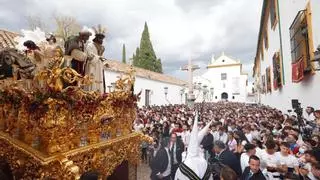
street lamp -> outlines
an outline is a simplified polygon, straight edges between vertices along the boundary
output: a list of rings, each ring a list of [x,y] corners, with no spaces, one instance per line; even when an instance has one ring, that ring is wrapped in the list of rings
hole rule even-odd
[[[203,85],[203,100],[206,100],[207,99],[206,95],[207,97],[207,91],[208,93],[207,88],[208,86],[207,85]]]
[[[164,87],[164,93],[167,98],[168,91],[168,87]]]
[[[112,89],[114,92],[115,88],[116,83],[111,83]]]
[[[212,86],[210,89],[211,98],[211,102],[213,100],[214,88]]]
[[[110,93],[111,91],[112,86],[110,85],[107,86],[109,91]]]
[[[180,90],[181,102],[182,105],[183,100],[184,88]]]
[[[168,91],[168,87],[164,87],[165,100],[169,103],[167,104],[171,104],[167,97]]]

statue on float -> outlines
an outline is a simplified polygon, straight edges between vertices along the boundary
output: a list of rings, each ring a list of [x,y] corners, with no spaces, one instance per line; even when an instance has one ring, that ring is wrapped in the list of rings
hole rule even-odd
[[[22,30],[22,36],[16,37],[15,40],[17,43],[16,48],[6,48],[0,52],[0,79],[5,79],[9,77],[12,77],[17,80],[21,79],[27,83],[27,87],[32,87],[32,81],[39,72],[43,73],[61,68],[69,67],[76,71],[77,76],[89,77],[91,84],[84,87],[85,90],[102,92],[105,93],[103,77],[103,68],[108,66],[104,62],[103,54],[105,49],[103,45],[106,30],[99,25],[97,28],[90,29],[85,27],[79,32],[79,35],[69,37],[65,43],[65,51],[58,45],[57,40],[54,34],[50,34],[46,35],[39,27],[34,30]],[[76,82],[68,85],[69,86],[77,86]],[[91,35],[93,40],[88,41]]]
[[[92,34],[89,30],[88,28],[83,28],[79,33],[79,35],[73,36],[68,37],[68,38],[65,43],[65,50],[66,66],[70,66],[78,73],[83,76],[85,75],[85,69],[87,62],[94,58],[92,57],[94,56],[89,56],[86,51],[86,44]]]
[[[57,44],[57,42],[56,38],[54,34],[51,33],[47,35],[46,42],[43,48],[44,56],[45,67],[49,69],[60,68],[63,66],[64,60],[63,55],[63,51],[59,44]]]
[[[63,52],[59,45],[56,42],[55,36],[51,33],[46,39],[45,33],[38,28],[32,31],[28,30],[22,30],[22,36],[19,36],[14,39],[17,43],[16,48],[7,48],[3,49],[0,53],[0,64],[1,72],[0,79],[5,79],[9,77],[12,77],[17,80],[21,79],[25,80],[29,80],[33,79],[36,73],[45,69],[50,69],[61,66],[63,59]]]
[[[7,79],[7,78],[24,79],[32,79],[34,76],[36,67],[34,63],[21,52],[20,53],[17,49],[11,48],[6,48],[1,51],[0,52],[0,80]]]
[[[208,131],[212,121],[209,123],[198,133],[198,113],[196,112],[192,130],[185,160],[181,163],[177,171],[175,176],[175,180],[187,180],[192,179],[207,180],[211,180],[212,178],[211,172],[208,164],[203,154],[200,153],[201,147],[200,149],[200,144],[207,131]]]
[[[89,76],[91,79],[92,83],[88,88],[89,91],[98,91],[101,93],[105,92],[104,85],[104,79],[103,68],[105,67],[103,55],[105,48],[103,45],[103,41],[105,37],[106,29],[104,28],[100,25],[99,25],[95,28],[93,28],[95,34],[93,40],[89,42],[86,48],[87,54],[91,57],[93,57],[92,60],[88,61],[86,64],[85,70],[85,74]]]

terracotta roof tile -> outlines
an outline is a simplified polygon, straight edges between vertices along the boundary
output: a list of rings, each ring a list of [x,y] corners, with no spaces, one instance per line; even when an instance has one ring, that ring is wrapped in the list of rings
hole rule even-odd
[[[19,36],[19,34],[12,32],[4,30],[1,30],[0,28],[0,48],[13,47],[15,46],[16,42],[14,40],[15,37]]]
[[[176,85],[182,86],[187,84],[187,82],[164,74],[154,72],[140,68],[134,67],[134,68],[136,72],[136,76],[141,77],[148,79],[159,81]],[[109,65],[109,69],[112,71],[116,72],[120,72],[125,73],[129,71],[131,66],[127,64],[125,64],[119,61],[115,60],[107,60],[107,62]]]

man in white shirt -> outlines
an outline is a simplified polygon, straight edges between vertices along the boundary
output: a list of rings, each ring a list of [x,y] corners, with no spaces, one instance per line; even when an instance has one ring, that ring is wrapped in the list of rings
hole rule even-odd
[[[280,172],[279,166],[281,165],[279,156],[277,155],[275,150],[276,146],[276,143],[272,140],[268,140],[265,145],[266,145],[266,149],[261,152],[261,166],[263,174],[270,180],[280,180],[280,175],[279,170]]]
[[[306,108],[306,112],[305,119],[309,122],[313,122],[315,119],[314,112],[314,108],[312,107],[308,107]]]
[[[246,144],[244,147],[244,148],[246,152],[241,154],[240,161],[242,172],[244,172],[245,168],[249,166],[249,160],[250,156],[255,155],[256,152],[255,147],[256,149],[255,145],[251,144]]]
[[[185,149],[187,149],[190,139],[190,132],[185,124],[184,126],[183,124],[183,132],[182,132],[177,135],[180,135],[183,142],[185,146]]]
[[[281,165],[280,167],[282,171],[281,174],[284,175],[287,173],[293,173],[295,172],[297,174],[299,170],[299,164],[298,159],[294,156],[290,154],[289,155],[290,148],[290,144],[286,142],[282,142],[280,146],[281,151],[277,153],[280,159],[280,163]]]
[[[214,141],[222,141],[225,145],[228,139],[228,135],[224,132],[224,128],[223,127],[219,127],[218,131],[213,132],[213,135]]]
[[[246,127],[245,129],[244,127],[244,132],[246,137],[250,144],[252,142],[253,138],[252,134],[251,133],[250,127]]]
[[[144,128],[144,126],[141,122],[141,120],[137,119],[136,118],[134,125],[134,131],[137,132],[142,132],[143,128]]]

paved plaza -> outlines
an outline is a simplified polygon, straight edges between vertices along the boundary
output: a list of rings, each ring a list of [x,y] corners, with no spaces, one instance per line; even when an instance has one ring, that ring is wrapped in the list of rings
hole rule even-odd
[[[151,171],[148,164],[142,163],[138,166],[137,173],[137,180],[148,180],[150,179],[150,175]]]

